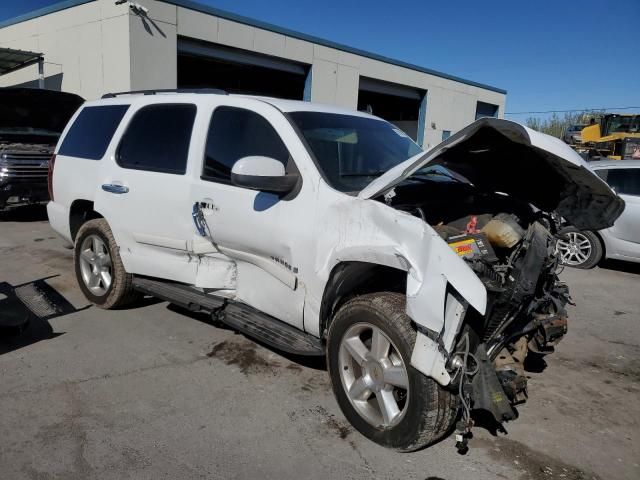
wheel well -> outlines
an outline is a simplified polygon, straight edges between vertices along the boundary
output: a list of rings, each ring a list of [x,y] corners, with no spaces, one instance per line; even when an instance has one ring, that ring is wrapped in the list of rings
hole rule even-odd
[[[344,303],[354,297],[368,293],[383,291],[390,291],[402,293],[406,293],[406,278],[407,272],[396,268],[364,262],[342,262],[334,267],[327,282],[324,292],[320,312],[320,332],[323,337],[333,316]]]
[[[71,204],[69,223],[72,240],[75,240],[77,233],[82,225],[89,220],[104,217],[94,210],[94,204],[92,201],[84,200],[76,200]]]

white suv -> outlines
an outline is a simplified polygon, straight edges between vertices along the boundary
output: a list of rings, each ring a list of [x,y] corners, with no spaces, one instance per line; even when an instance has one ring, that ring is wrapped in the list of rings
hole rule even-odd
[[[458,446],[465,449],[472,408],[490,411],[498,423],[515,418],[513,406],[527,397],[524,357],[548,353],[566,331],[567,287],[557,279],[556,231],[560,215],[582,229],[601,229],[610,226],[623,209],[623,202],[562,142],[508,121],[482,118],[426,153],[397,127],[368,114],[304,102],[231,95],[220,92],[151,92],[106,95],[102,100],[85,103],[64,131],[51,164],[53,197],[47,208],[52,227],[75,246],[75,269],[80,287],[89,300],[101,308],[122,307],[143,292],[193,310],[207,312],[225,323],[276,348],[301,355],[325,355],[336,398],[347,419],[366,436],[379,444],[405,451],[421,448],[448,433],[460,410]]]

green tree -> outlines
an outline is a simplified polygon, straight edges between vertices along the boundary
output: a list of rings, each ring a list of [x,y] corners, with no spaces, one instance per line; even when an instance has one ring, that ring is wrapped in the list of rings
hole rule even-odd
[[[561,118],[557,113],[553,113],[550,117],[542,119],[538,117],[528,117],[525,122],[526,126],[537,131],[557,137],[561,138],[564,132],[569,126],[577,124],[588,124],[591,118],[596,118],[602,115],[602,112],[588,111],[572,112],[565,113]]]

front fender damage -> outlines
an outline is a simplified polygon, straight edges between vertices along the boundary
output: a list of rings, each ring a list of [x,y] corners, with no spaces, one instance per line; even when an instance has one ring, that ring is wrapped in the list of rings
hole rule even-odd
[[[418,328],[417,339],[412,354],[411,363],[418,370],[443,385],[449,384],[451,380],[445,366],[467,309],[472,308],[484,315],[487,303],[487,292],[482,282],[463,260],[451,249],[432,227],[417,217],[370,200],[351,199],[348,203],[339,202],[334,205],[329,216],[332,221],[322,225],[323,235],[318,239],[319,245],[318,252],[330,252],[318,257],[315,270],[323,278],[328,279],[334,266],[342,262],[357,261],[389,266],[407,272],[406,300],[406,311]],[[315,299],[310,298],[306,306],[311,309]]]
[[[418,327],[416,341],[410,362],[415,368],[444,386],[450,384],[451,378],[445,366],[468,307],[474,308],[481,314],[485,313],[487,301],[486,289],[478,277],[450,248],[431,228],[425,225],[422,248],[417,249],[418,258],[414,258],[407,278],[407,314],[414,320]]]

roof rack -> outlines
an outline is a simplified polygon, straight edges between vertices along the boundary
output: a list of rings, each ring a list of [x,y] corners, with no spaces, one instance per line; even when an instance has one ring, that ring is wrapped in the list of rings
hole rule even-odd
[[[163,89],[145,90],[129,91],[110,93],[105,94],[101,97],[102,99],[113,98],[124,95],[134,95],[138,94],[145,95],[154,95],[160,93],[184,93],[207,94],[229,95],[226,91],[220,89],[208,88],[195,88],[193,89]]]

